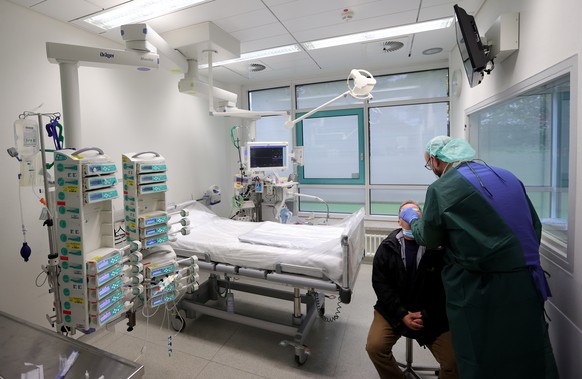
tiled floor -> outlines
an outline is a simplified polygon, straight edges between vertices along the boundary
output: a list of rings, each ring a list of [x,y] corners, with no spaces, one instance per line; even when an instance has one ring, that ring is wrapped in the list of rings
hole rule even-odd
[[[172,327],[167,316],[161,310],[151,318],[139,316],[137,325],[132,332],[127,332],[124,322],[83,337],[82,341],[123,357],[144,364],[146,379],[201,378],[241,379],[250,378],[379,378],[364,349],[368,330],[372,317],[372,308],[375,301],[375,296],[371,286],[371,264],[362,264],[354,290],[354,295],[350,304],[342,304],[340,316],[335,322],[326,322],[318,318],[313,325],[305,343],[311,350],[311,355],[301,367],[296,363],[293,348],[281,346],[280,341],[291,339],[287,336],[203,315],[194,320],[189,318],[183,332],[177,333]],[[292,303],[236,292],[235,302],[237,311],[246,309],[273,317],[289,315],[293,311]],[[414,364],[434,366],[435,362],[429,352],[414,343]],[[397,359],[403,363],[405,342],[402,338],[396,346],[394,353]],[[335,309],[335,300],[326,300],[326,316],[332,316]],[[170,334],[173,338],[173,354],[169,356],[167,347]]]

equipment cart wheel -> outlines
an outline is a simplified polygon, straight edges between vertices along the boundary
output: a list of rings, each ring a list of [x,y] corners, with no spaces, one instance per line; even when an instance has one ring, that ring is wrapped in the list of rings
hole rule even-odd
[[[171,320],[171,324],[173,329],[178,332],[182,332],[185,328],[186,326],[186,321],[185,312],[181,311],[179,311]]]
[[[306,345],[302,345],[302,346],[295,347],[295,360],[297,364],[301,366],[302,365],[306,362],[310,354],[310,350]]]

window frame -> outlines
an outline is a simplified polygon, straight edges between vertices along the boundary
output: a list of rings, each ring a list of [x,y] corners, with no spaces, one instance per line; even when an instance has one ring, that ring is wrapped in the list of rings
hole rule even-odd
[[[391,184],[369,184],[370,172],[370,143],[369,112],[373,108],[397,105],[408,105],[444,102],[449,104],[449,127],[446,134],[450,135],[450,121],[451,99],[449,84],[450,67],[436,66],[435,67],[409,71],[401,70],[375,74],[376,78],[387,76],[418,73],[426,71],[442,71],[447,78],[443,83],[446,87],[442,97],[435,96],[388,100],[366,101],[357,104],[343,105],[338,106],[337,102],[325,109],[362,109],[364,114],[363,138],[364,148],[363,162],[364,166],[363,174],[364,182],[360,184],[333,184],[329,182],[314,184],[301,183],[301,188],[310,189],[323,189],[360,188],[364,191],[365,201],[366,221],[371,225],[376,223],[384,225],[387,221],[392,225],[399,217],[395,214],[372,214],[372,190],[398,190],[405,189],[425,191],[429,185]],[[331,82],[345,82],[345,79],[314,81],[305,80],[289,84],[291,96],[290,113],[292,119],[296,119],[311,109],[298,108],[297,88],[306,85],[314,85]],[[244,89],[247,93],[246,99],[248,108],[249,93],[252,92],[278,88],[282,87],[276,85],[270,88],[258,87]],[[338,213],[330,213],[330,218],[341,218],[344,214]],[[294,146],[299,146],[297,132],[293,134]],[[300,216],[313,215],[313,212],[300,212]],[[296,166],[298,172],[301,167]],[[423,199],[417,199],[422,203]]]
[[[571,211],[568,214],[568,220],[567,243],[565,244],[550,235],[542,229],[542,234],[540,252],[542,256],[569,272],[573,272],[575,254],[578,243],[576,239],[576,188],[577,154],[576,144],[577,140],[578,70],[578,56],[573,56],[553,66],[532,76],[525,80],[516,84],[505,90],[466,109],[464,113],[465,124],[468,132],[469,141],[474,141],[478,138],[476,130],[471,126],[469,115],[489,107],[509,100],[535,88],[567,74],[570,74],[570,91],[569,150],[569,171],[568,206]]]
[[[311,119],[344,116],[357,116],[358,120],[358,159],[359,177],[350,179],[348,178],[304,178],[304,166],[298,166],[297,170],[299,184],[307,184],[326,185],[330,184],[349,185],[362,185],[366,184],[365,153],[364,148],[365,144],[364,133],[364,108],[337,109],[319,111],[306,119]],[[303,133],[303,121],[296,124],[296,146],[300,147],[304,146]],[[300,117],[307,112],[296,114]]]

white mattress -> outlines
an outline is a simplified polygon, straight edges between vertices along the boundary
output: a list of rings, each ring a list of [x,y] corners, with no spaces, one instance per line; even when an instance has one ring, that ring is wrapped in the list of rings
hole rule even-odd
[[[292,225],[269,222],[256,223],[252,222],[236,221],[218,216],[199,203],[195,203],[185,208],[190,211],[190,234],[185,236],[179,235],[176,241],[171,243],[172,247],[180,251],[189,251],[208,255],[212,261],[249,268],[271,270],[275,270],[278,264],[289,264],[317,268],[323,268],[328,278],[336,282],[341,282],[343,269],[343,251],[341,243],[342,235],[357,233],[362,234],[355,237],[357,244],[350,247],[354,254],[363,254],[363,247],[359,246],[363,241],[363,209],[349,216],[340,223],[333,225]]]

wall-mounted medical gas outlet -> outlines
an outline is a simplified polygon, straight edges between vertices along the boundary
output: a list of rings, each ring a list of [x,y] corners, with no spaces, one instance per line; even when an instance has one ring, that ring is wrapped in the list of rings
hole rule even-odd
[[[122,291],[123,253],[115,248],[113,222],[114,224],[112,201],[118,197],[115,175],[117,168],[114,162],[98,148],[89,148],[75,151],[62,150],[55,153],[56,234],[61,272],[58,279],[60,300],[64,325],[73,329],[85,330],[103,325],[127,308]]]

